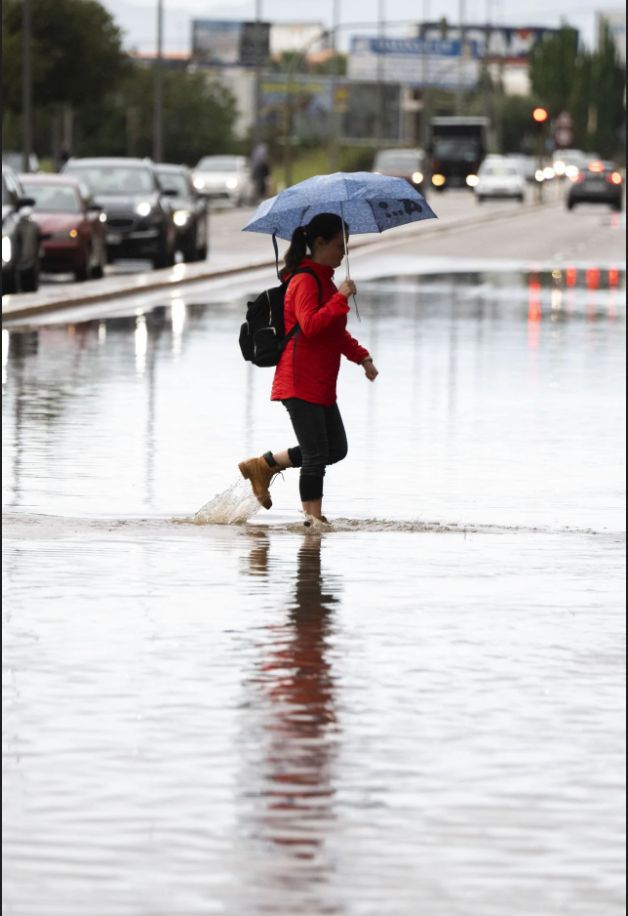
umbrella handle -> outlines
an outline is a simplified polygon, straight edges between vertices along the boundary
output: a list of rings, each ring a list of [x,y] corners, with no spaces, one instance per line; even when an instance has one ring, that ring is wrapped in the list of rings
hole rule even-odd
[[[342,214],[342,203],[341,206],[341,214],[343,238],[345,255],[346,279],[351,280],[349,255],[345,227],[344,217]],[[354,294],[353,300],[358,320],[361,321],[360,315],[356,298]]]

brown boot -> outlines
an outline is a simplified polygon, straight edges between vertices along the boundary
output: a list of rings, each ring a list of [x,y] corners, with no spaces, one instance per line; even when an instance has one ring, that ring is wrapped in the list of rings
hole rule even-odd
[[[271,468],[264,457],[250,459],[239,463],[238,467],[244,479],[250,481],[254,493],[261,505],[268,510],[272,507],[272,502],[269,491],[269,485],[275,475],[279,472],[279,468]]]

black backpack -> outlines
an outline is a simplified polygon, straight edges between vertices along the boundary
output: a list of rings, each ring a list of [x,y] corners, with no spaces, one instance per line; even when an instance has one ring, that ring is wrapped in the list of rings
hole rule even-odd
[[[299,330],[297,323],[286,336],[284,318],[284,307],[285,297],[290,280],[298,274],[308,274],[316,279],[320,300],[322,293],[320,281],[315,271],[304,267],[294,272],[288,280],[277,287],[264,291],[252,302],[248,303],[245,323],[241,326],[239,342],[244,359],[259,367],[267,367],[276,366],[286,346]]]

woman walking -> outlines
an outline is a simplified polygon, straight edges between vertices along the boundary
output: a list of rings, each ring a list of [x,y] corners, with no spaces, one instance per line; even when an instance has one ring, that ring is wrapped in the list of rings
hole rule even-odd
[[[285,257],[284,279],[291,279],[286,293],[284,308],[286,335],[296,324],[299,328],[283,352],[275,373],[271,398],[284,404],[289,414],[298,443],[297,447],[240,462],[239,469],[245,479],[249,480],[260,503],[268,510],[273,506],[268,488],[275,475],[288,468],[300,468],[300,494],[307,525],[326,521],[322,513],[323,483],[327,467],[344,459],[348,450],[346,434],[337,402],[336,386],[342,356],[363,367],[367,378],[373,382],[378,374],[370,354],[346,330],[350,297],[357,292],[353,281],[345,280],[337,290],[333,282],[334,270],[341,265],[345,252],[342,221],[336,214],[318,214],[307,226],[296,229]],[[304,268],[313,273],[296,273]]]

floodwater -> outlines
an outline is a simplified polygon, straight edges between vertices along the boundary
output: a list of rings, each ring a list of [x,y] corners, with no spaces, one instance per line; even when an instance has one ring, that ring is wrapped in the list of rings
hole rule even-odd
[[[339,396],[350,438],[350,458],[328,474],[326,510],[336,529],[318,536],[301,528],[295,473],[273,486],[274,510],[251,516],[251,502],[234,469],[241,457],[294,444],[284,409],[268,402],[269,373],[245,366],[236,347],[242,301],[216,302],[199,291],[176,295],[151,312],[3,334],[3,843],[5,916],[543,916],[617,916],[624,913],[624,411],[625,273],[593,270],[439,274],[375,279],[360,286],[361,323],[350,328],[372,351],[382,374],[374,386],[351,364],[344,367]]]

